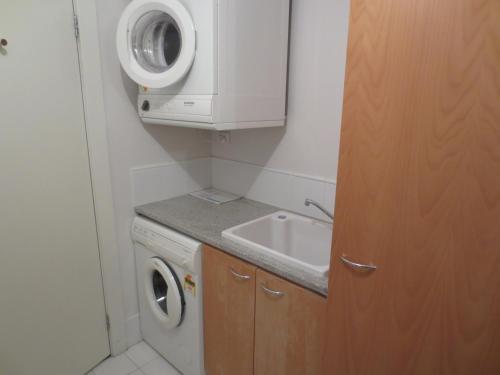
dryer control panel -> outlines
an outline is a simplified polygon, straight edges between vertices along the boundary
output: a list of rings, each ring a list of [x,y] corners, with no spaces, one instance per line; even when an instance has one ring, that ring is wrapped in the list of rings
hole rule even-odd
[[[133,241],[141,244],[167,261],[174,263],[183,268],[197,274],[201,274],[201,255],[202,243],[166,227],[141,217],[136,217],[133,222],[131,230],[131,234]]]

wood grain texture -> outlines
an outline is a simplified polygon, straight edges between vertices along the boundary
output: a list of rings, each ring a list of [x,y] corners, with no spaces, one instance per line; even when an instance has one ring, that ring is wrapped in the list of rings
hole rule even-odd
[[[328,317],[329,324],[324,374],[335,375],[473,374],[500,375],[500,0],[352,0],[335,220]],[[343,253],[356,261],[378,265],[378,271],[364,276],[354,273],[338,262]]]
[[[255,375],[322,375],[322,356],[324,348],[327,303],[325,298],[305,289],[264,271],[257,269],[256,298],[255,333]],[[261,283],[269,288],[286,293],[281,297],[273,297],[261,290]]]
[[[203,267],[204,327],[205,367],[207,375],[253,375],[253,370],[255,307],[255,279],[256,267],[213,248],[209,246],[203,246]],[[230,273],[231,269],[243,275],[251,276],[251,279],[244,281],[239,280]]]

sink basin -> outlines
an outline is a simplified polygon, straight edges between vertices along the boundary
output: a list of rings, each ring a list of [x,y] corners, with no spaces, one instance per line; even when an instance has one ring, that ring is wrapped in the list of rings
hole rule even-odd
[[[223,238],[231,241],[250,251],[256,252],[261,257],[266,257],[289,268],[306,272],[318,277],[324,277],[328,275],[330,259],[332,234],[332,224],[284,211],[279,211],[273,214],[230,228],[222,232]]]

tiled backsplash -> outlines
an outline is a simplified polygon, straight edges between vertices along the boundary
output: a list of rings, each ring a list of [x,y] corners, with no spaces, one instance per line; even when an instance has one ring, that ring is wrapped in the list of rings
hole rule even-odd
[[[212,183],[213,187],[272,205],[296,212],[322,219],[328,219],[315,208],[305,206],[303,201],[307,198],[314,199],[327,208],[333,210],[335,191],[335,185],[333,181],[276,170],[250,164],[216,158],[212,158]]]
[[[322,219],[327,218],[313,207],[304,207],[305,198],[314,199],[329,209],[333,209],[335,193],[335,182],[320,178],[295,174],[284,171],[276,170],[250,164],[217,158],[203,158],[182,162],[132,168],[131,174],[134,198],[133,205],[138,205],[170,198],[206,188],[212,187],[296,212]]]
[[[133,197],[133,205],[135,206],[152,202],[171,198],[195,191],[211,187],[211,158],[201,158],[188,161],[177,162],[155,165],[132,168],[131,174]]]

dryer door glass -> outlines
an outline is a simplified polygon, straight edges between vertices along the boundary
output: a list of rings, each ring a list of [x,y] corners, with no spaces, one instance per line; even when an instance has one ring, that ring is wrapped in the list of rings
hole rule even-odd
[[[140,85],[150,88],[164,88],[173,85],[186,77],[193,63],[196,52],[196,34],[192,18],[185,6],[178,0],[133,0],[125,9],[118,24],[116,41],[118,56],[124,70],[130,78]]]
[[[168,286],[164,279],[159,272],[155,270],[153,273],[152,281],[153,285],[153,290],[155,297],[157,303],[163,312],[168,315],[167,298]]]
[[[169,15],[160,11],[150,11],[138,19],[132,30],[131,36],[132,50],[135,58],[142,68],[152,73],[162,73],[167,71],[177,62],[182,46],[182,39],[180,30],[176,21]]]

